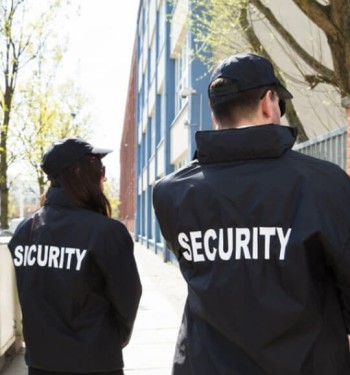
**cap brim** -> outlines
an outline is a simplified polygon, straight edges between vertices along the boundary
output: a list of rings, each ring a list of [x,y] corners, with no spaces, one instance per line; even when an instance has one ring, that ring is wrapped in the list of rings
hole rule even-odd
[[[293,96],[284,86],[280,85],[278,85],[276,90],[280,99],[284,99],[284,100],[288,99],[292,99],[293,97]]]
[[[114,151],[110,149],[97,148],[95,147],[91,150],[91,154],[98,155],[102,156],[100,157],[102,158],[106,156],[108,154]]]

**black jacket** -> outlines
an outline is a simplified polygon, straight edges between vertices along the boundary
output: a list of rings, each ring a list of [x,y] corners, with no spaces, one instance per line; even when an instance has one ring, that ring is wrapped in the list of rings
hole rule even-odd
[[[200,132],[196,134],[198,160],[194,160],[190,165],[162,179],[154,188],[153,202],[162,233],[179,260],[182,273],[188,284],[188,295],[176,350],[173,375],[350,375],[350,359],[347,335],[350,331],[350,183],[347,174],[334,164],[316,159],[291,150],[296,133],[293,129],[272,124],[247,128]]]
[[[9,244],[16,270],[19,295],[23,316],[23,331],[26,344],[26,362],[28,366],[47,370],[67,372],[85,372],[110,371],[123,368],[122,349],[129,341],[137,311],[141,293],[141,285],[133,253],[133,242],[125,226],[119,222],[92,211],[75,207],[66,196],[61,188],[50,188],[44,207],[20,225]]]

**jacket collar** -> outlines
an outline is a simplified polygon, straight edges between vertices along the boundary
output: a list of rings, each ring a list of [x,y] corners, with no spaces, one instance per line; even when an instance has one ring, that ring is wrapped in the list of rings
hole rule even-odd
[[[75,207],[76,206],[70,199],[62,188],[56,187],[50,187],[46,194],[45,206],[46,205],[52,206],[55,205],[71,207]]]
[[[233,129],[202,131],[196,133],[197,150],[196,155],[200,163],[204,163],[227,162],[237,160],[244,160],[266,158],[276,158],[282,155],[286,150],[291,149],[296,140],[297,130],[294,128],[272,124]]]

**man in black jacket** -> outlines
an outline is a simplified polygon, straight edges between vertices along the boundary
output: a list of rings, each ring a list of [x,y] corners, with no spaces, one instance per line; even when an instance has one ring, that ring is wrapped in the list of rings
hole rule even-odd
[[[350,187],[348,175],[336,165],[291,151],[297,135],[295,129],[280,125],[280,117],[284,114],[285,104],[292,96],[279,82],[269,61],[259,56],[248,53],[231,56],[218,65],[211,78],[208,93],[216,130],[196,132],[197,159],[184,168],[160,180],[154,188],[153,202],[162,233],[168,245],[178,258],[181,270],[188,285],[188,295],[175,353],[173,375],[350,375],[350,357],[347,335],[350,331]]]

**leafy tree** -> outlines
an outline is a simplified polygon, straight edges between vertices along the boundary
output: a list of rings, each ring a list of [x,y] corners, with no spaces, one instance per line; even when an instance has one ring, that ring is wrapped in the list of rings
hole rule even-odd
[[[13,110],[16,105],[16,95],[19,77],[28,75],[29,63],[36,58],[44,46],[50,43],[50,38],[53,33],[53,20],[60,15],[59,11],[62,5],[60,0],[49,0],[39,3],[32,0],[0,0],[0,89],[1,93],[0,100],[0,122],[0,189],[1,227],[7,227],[8,223],[8,194],[9,190],[8,181],[8,171],[9,163],[14,160],[14,154],[9,157],[8,148],[8,140],[10,128],[13,126],[12,118]]]
[[[84,112],[84,107],[88,100],[73,83],[69,81],[59,85],[55,85],[52,81],[42,85],[43,78],[40,74],[36,74],[35,78],[27,83],[20,95],[27,105],[23,107],[16,117],[21,128],[17,127],[18,132],[16,149],[20,149],[22,153],[22,157],[26,163],[28,163],[35,173],[40,196],[44,193],[46,182],[46,176],[40,167],[40,163],[44,153],[51,144],[56,141],[67,137],[78,136],[85,138],[90,133],[89,122],[90,115]]]
[[[303,76],[305,82],[312,89],[321,83],[331,85],[342,97],[350,94],[350,70],[343,67],[350,66],[350,38],[348,37],[350,29],[350,0],[290,0],[325,34],[330,50],[333,65],[333,69],[328,67],[308,50],[298,42],[296,38],[275,15],[268,2],[264,0],[192,0],[191,24],[200,47],[197,52],[202,56],[207,56],[208,49],[212,52],[215,60],[235,51],[250,49],[268,58],[273,61],[267,47],[263,43],[257,28],[261,22],[267,23],[279,39],[279,43],[293,54],[292,61],[297,67]],[[296,125],[299,131],[299,140],[306,140],[307,136],[303,126],[292,104],[289,100],[286,115],[289,123]],[[319,49],[316,40],[313,50]],[[283,75],[279,73],[279,77],[283,83]],[[275,64],[276,70],[281,71]]]

